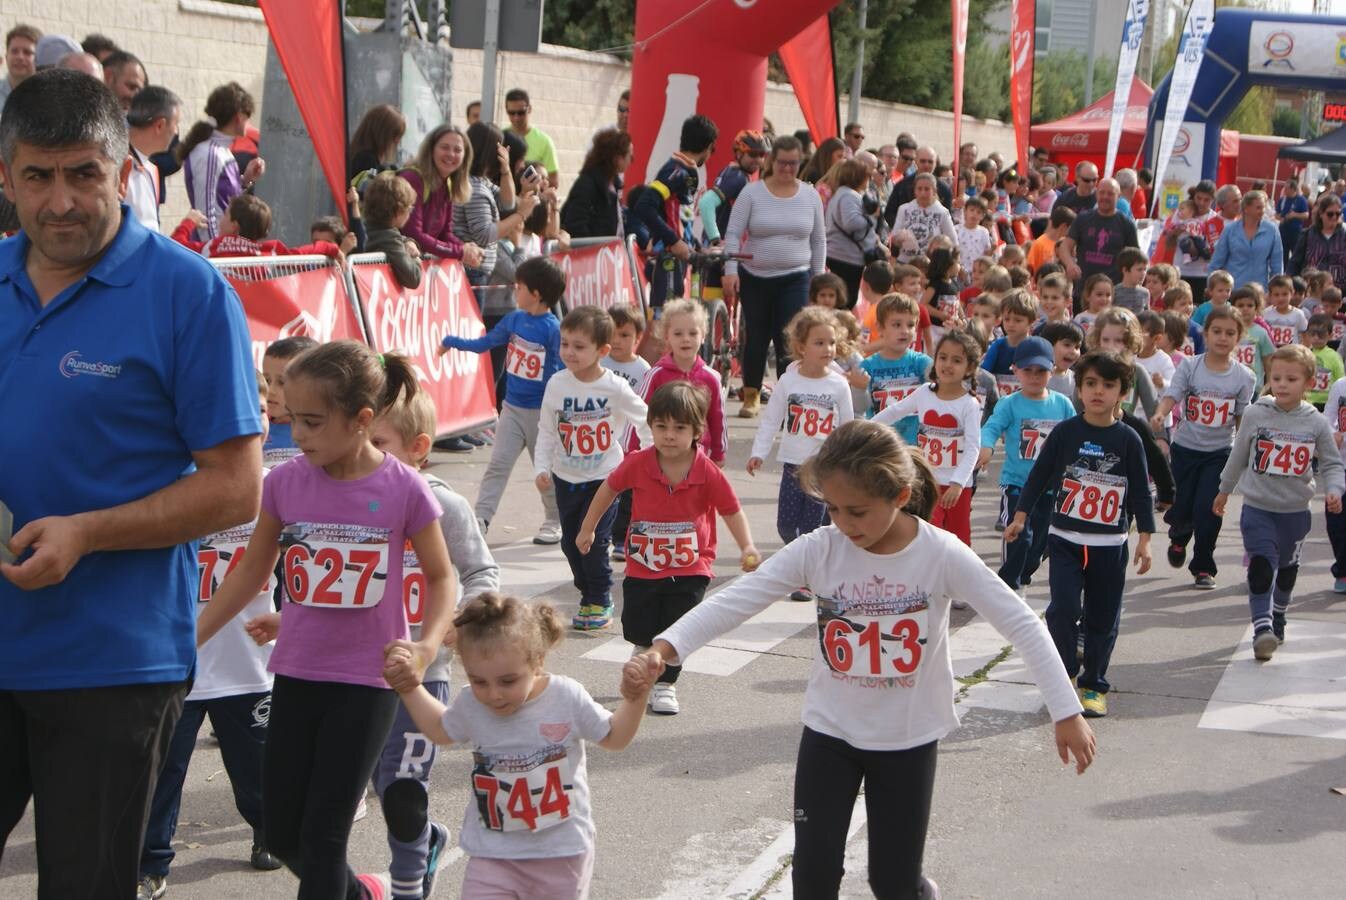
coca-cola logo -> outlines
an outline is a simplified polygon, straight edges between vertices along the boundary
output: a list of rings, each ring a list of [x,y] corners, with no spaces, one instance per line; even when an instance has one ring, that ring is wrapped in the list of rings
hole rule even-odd
[[[1053,136],[1051,142],[1053,147],[1084,147],[1088,145],[1089,141],[1089,136],[1081,132],[1070,134],[1058,134]]]
[[[631,285],[626,253],[622,244],[615,242],[595,248],[561,254],[557,258],[567,280],[567,301],[570,307],[595,306],[606,309],[618,304],[632,304]]]
[[[368,276],[367,307],[372,331],[378,348],[406,352],[412,359],[418,378],[426,383],[437,383],[453,376],[473,376],[478,370],[480,358],[476,353],[452,350],[441,356],[439,352],[444,335],[475,338],[481,334],[481,327],[470,302],[463,269],[460,265],[441,263],[426,267],[420,287],[412,291],[395,285],[388,270],[383,266],[364,268],[359,274]]]

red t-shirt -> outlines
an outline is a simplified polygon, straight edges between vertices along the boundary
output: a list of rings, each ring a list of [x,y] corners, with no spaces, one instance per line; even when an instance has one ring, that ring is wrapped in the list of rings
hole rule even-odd
[[[608,486],[617,493],[632,489],[631,520],[627,537],[626,575],[633,578],[658,579],[673,576],[712,576],[712,564],[716,555],[717,533],[715,515],[729,516],[739,511],[740,503],[725,474],[700,449],[686,477],[676,485],[670,485],[658,462],[657,449],[650,447],[630,453],[607,479]]]

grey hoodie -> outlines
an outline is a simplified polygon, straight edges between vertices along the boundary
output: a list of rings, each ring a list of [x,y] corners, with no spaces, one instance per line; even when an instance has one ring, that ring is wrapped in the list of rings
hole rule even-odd
[[[1341,495],[1346,488],[1342,462],[1326,418],[1307,402],[1301,402],[1298,408],[1287,412],[1278,407],[1273,397],[1265,396],[1244,411],[1230,456],[1221,474],[1220,493],[1230,494],[1237,486],[1248,505],[1270,512],[1289,513],[1307,511],[1315,493],[1315,478],[1311,460],[1316,454],[1325,495]]]

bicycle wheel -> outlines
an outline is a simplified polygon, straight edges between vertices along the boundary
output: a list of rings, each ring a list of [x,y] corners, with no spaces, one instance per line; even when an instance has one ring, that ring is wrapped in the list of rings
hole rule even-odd
[[[719,374],[722,384],[727,388],[732,368],[733,354],[727,307],[721,300],[714,300],[707,303],[707,309],[709,325],[707,337],[703,349],[703,361]]]

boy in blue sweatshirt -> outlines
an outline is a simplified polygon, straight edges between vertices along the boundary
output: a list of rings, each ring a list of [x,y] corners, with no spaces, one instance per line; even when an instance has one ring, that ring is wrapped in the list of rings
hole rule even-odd
[[[549,257],[535,257],[520,264],[515,271],[515,299],[518,309],[504,317],[488,334],[474,340],[445,335],[440,353],[457,350],[485,353],[496,347],[507,345],[505,398],[498,421],[492,455],[481,484],[474,510],[483,534],[487,532],[518,456],[526,448],[531,460],[535,454],[541,405],[547,381],[561,368],[559,323],[553,311],[566,289],[566,278],[560,267]],[[560,543],[561,534],[554,492],[541,493],[545,519],[533,543],[547,545]]]
[[[1135,431],[1115,418],[1117,403],[1132,390],[1133,364],[1108,351],[1091,351],[1076,364],[1077,390],[1085,412],[1053,427],[1022,489],[1014,517],[1003,533],[1007,544],[1020,539],[1028,516],[1046,490],[1057,491],[1048,540],[1051,597],[1045,620],[1069,676],[1076,680],[1085,717],[1106,716],[1107,668],[1117,636],[1128,558],[1127,542],[1133,517],[1139,533],[1135,561],[1139,575],[1150,570],[1150,543],[1154,521],[1144,446]],[[1085,630],[1082,666],[1076,652],[1081,619]]]
[[[890,293],[881,299],[875,311],[880,349],[862,361],[861,367],[870,377],[868,388],[871,400],[867,417],[871,418],[887,406],[901,400],[926,381],[932,364],[931,357],[910,348],[919,324],[919,304],[916,299],[900,293]],[[894,427],[905,442],[914,446],[916,442],[918,423],[916,415],[897,420]]]
[[[990,417],[982,427],[978,468],[984,467],[991,459],[997,439],[1004,438],[1006,460],[1001,471],[1000,528],[1004,528],[1017,507],[1020,496],[1029,474],[1053,428],[1062,421],[1075,417],[1075,411],[1069,398],[1046,387],[1055,363],[1053,347],[1043,337],[1028,337],[1015,350],[1013,369],[1021,389],[997,403]],[[1054,497],[1051,492],[1044,492],[1029,512],[1022,539],[1002,544],[1002,565],[997,574],[1015,591],[1028,586],[1045,553]]]

